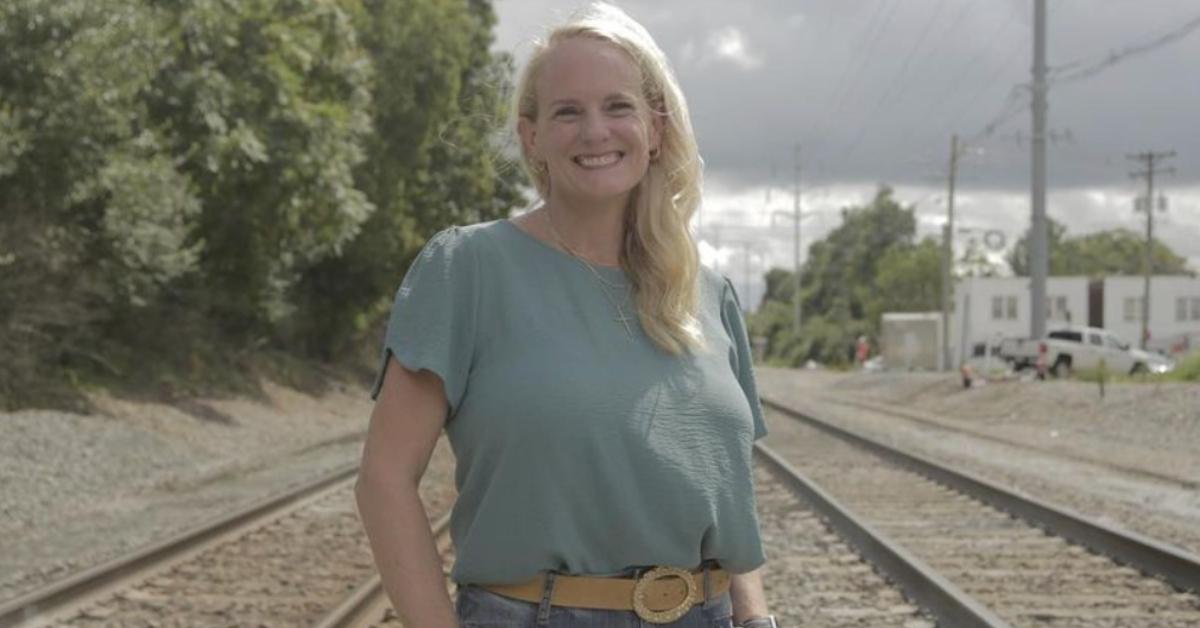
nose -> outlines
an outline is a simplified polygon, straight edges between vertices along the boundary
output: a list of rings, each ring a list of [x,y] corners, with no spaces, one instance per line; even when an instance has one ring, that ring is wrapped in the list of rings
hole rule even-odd
[[[588,143],[598,143],[608,139],[611,134],[611,131],[608,126],[608,122],[602,114],[598,113],[591,113],[585,115],[580,129],[581,139]]]

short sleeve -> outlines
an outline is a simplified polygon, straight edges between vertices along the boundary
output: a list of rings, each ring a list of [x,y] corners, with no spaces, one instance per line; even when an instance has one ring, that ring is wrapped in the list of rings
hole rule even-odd
[[[746,396],[752,412],[754,427],[754,441],[762,438],[767,432],[753,370],[753,356],[740,303],[733,285],[725,278],[721,309],[722,321],[731,341],[730,363]]]
[[[430,239],[410,266],[396,294],[386,331],[380,367],[370,394],[374,400],[379,394],[389,362],[389,355],[394,355],[399,362],[411,370],[427,369],[441,377],[452,417],[465,393],[473,355],[477,308],[478,279],[476,258],[462,230],[455,226],[438,233]]]

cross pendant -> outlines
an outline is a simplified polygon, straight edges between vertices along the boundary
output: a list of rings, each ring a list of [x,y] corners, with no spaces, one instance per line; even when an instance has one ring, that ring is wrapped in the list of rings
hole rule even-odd
[[[625,328],[629,336],[633,338],[633,333],[631,328],[628,322],[634,320],[634,319],[625,315],[623,311],[619,309],[618,314],[613,320],[620,322]]]

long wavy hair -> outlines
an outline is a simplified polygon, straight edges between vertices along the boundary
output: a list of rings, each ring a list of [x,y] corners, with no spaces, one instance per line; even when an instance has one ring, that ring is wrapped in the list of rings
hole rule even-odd
[[[558,43],[574,37],[591,37],[614,44],[629,54],[641,72],[642,94],[653,115],[660,116],[663,122],[658,157],[650,161],[647,173],[631,193],[626,213],[624,242],[619,262],[631,280],[635,308],[646,334],[661,349],[675,355],[704,348],[705,342],[697,316],[699,292],[699,255],[688,225],[701,200],[702,166],[685,99],[666,57],[643,26],[619,9],[606,3],[595,3],[564,24],[554,27],[544,39],[534,42],[532,53],[519,77],[515,91],[510,128],[515,130],[520,117],[536,123],[538,115],[536,83],[546,58]],[[542,198],[548,198],[550,183],[548,172],[540,167],[522,147],[522,165]]]

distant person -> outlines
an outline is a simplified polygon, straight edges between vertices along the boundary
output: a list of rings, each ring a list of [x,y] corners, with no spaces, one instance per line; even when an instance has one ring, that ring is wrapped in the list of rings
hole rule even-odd
[[[700,201],[701,163],[683,95],[663,54],[643,27],[614,6],[595,4],[536,44],[516,86],[514,112],[524,165],[541,199],[520,217],[445,229],[427,242],[398,289],[387,332],[357,489],[359,508],[386,591],[405,625],[426,628],[465,626],[771,626],[759,571],[765,561],[756,514],[752,470],[752,443],[766,433],[752,369],[751,350],[737,295],[728,280],[701,266],[688,224]],[[450,525],[457,556],[450,576],[458,585],[457,601],[451,601],[417,488],[443,427],[456,455],[457,498]]]
[[[860,335],[856,341],[855,352],[855,362],[859,368],[864,368],[866,363],[870,357],[871,348],[868,338],[864,335]]]

